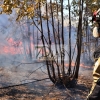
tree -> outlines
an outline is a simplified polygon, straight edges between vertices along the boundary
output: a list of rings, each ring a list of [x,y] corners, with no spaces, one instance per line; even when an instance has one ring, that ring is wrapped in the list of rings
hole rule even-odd
[[[8,0],[4,0],[4,1],[1,7],[2,7],[2,9],[1,13],[5,13],[10,14],[15,10],[17,11],[17,19],[15,20],[19,21],[24,18],[27,18],[28,22],[30,18],[34,25],[40,33],[40,38],[42,42],[43,46],[43,52],[44,50],[43,57],[47,58],[45,60],[45,62],[47,67],[48,75],[51,81],[55,84],[61,84],[65,86],[69,86],[72,81],[78,78],[78,74],[79,70],[81,52],[82,36],[82,22],[83,4],[83,0],[76,0],[78,1],[74,0],[75,4],[72,6],[79,7],[79,12],[78,14],[78,9],[75,13],[75,15],[79,16],[79,20],[77,36],[77,53],[76,62],[72,73],[71,66],[72,61],[71,42],[71,10],[69,0],[68,0],[69,22],[69,54],[68,52],[69,62],[68,70],[66,73],[65,64],[65,51],[66,53],[65,47],[64,28],[64,6],[67,6],[64,4],[64,0],[54,0],[56,1],[50,0],[50,2],[49,2],[46,0]],[[48,40],[45,36],[44,30],[43,27],[43,21],[46,21],[46,26],[48,38]],[[54,46],[55,54],[54,51],[52,49],[52,39],[54,39]],[[28,36],[30,37],[30,27],[28,24]],[[41,10],[44,5],[45,15]],[[48,52],[46,50],[46,45],[48,46],[49,54],[48,56]],[[57,27],[55,27],[55,19],[57,20]],[[31,57],[31,48],[29,44],[29,47],[30,55]],[[35,18],[35,21],[37,17],[37,24],[34,20]],[[51,31],[50,29],[50,24],[52,27]],[[29,37],[28,40],[30,44],[30,39]],[[52,36],[51,38],[51,34],[52,32]],[[59,60],[60,57],[60,62]],[[56,60],[55,58],[56,56]],[[55,18],[54,17],[55,15]],[[52,60],[49,60],[50,59]]]

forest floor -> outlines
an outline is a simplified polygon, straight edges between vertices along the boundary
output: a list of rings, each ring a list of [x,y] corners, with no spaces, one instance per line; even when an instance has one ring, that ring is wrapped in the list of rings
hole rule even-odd
[[[0,88],[0,100],[86,100],[86,96],[87,96],[91,87],[92,81],[92,68],[88,69],[81,69],[77,83],[78,84],[74,87],[76,88],[62,88],[62,89],[57,87],[53,85],[51,81],[48,79],[43,80],[39,81],[29,82],[31,83],[16,86],[10,87]]]

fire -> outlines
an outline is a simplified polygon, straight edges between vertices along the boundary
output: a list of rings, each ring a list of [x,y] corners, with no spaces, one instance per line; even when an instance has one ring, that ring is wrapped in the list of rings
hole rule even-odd
[[[2,53],[7,54],[12,54],[12,55],[16,54],[20,54],[20,50],[18,48],[17,51],[14,47],[4,46],[2,52]]]
[[[23,44],[21,40],[19,40],[15,41],[13,38],[9,38],[7,41],[8,45],[3,45],[5,46],[0,47],[0,54],[9,54],[13,55],[18,54],[22,54],[24,51]],[[32,52],[33,51],[36,50],[34,48],[34,44],[31,42],[30,44]],[[28,54],[29,52],[29,48],[28,47],[30,46],[26,45],[26,50]]]
[[[72,62],[71,65],[73,68],[75,66],[75,62]],[[65,66],[68,67],[69,65],[69,63],[65,63]]]
[[[80,63],[80,67],[85,68],[92,68],[92,66],[87,66],[86,64],[82,63]],[[71,63],[71,67],[74,67],[75,66],[75,62],[74,61]],[[69,65],[69,63],[65,63],[65,66],[68,67]]]
[[[92,66],[88,66],[83,63],[82,64],[81,62],[80,67],[85,68],[92,68]]]
[[[9,38],[7,41],[8,45],[1,46],[0,49],[0,54],[12,54],[12,55],[16,54],[20,54],[21,52],[21,48],[22,50],[21,45],[22,47],[22,43],[19,39],[19,41],[14,41],[14,39],[13,38]],[[19,49],[19,47],[20,47],[20,48]]]
[[[16,46],[14,47],[22,46],[22,42],[20,40],[16,41],[15,42],[13,38],[9,38],[7,41],[9,45]]]

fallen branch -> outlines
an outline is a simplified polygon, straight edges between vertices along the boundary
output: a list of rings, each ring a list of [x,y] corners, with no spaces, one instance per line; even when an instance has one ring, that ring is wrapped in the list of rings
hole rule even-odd
[[[50,78],[45,78],[43,79],[37,80],[36,78],[36,81],[29,82],[20,84],[8,86],[2,87],[0,89],[5,89],[18,86],[25,85],[27,84],[36,82],[41,81],[48,79]],[[35,80],[35,79],[34,78],[34,80]]]

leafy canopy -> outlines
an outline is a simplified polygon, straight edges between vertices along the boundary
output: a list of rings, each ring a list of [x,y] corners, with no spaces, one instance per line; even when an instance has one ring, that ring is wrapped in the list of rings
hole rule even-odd
[[[35,12],[38,8],[40,3],[40,5],[42,5],[47,1],[45,0],[5,0],[2,2],[0,2],[1,4],[1,13],[0,11],[1,15],[2,13],[11,14],[14,8],[15,10],[16,8],[16,11],[18,15],[17,20],[21,19],[22,17],[27,16],[29,18],[31,18],[35,16]]]

